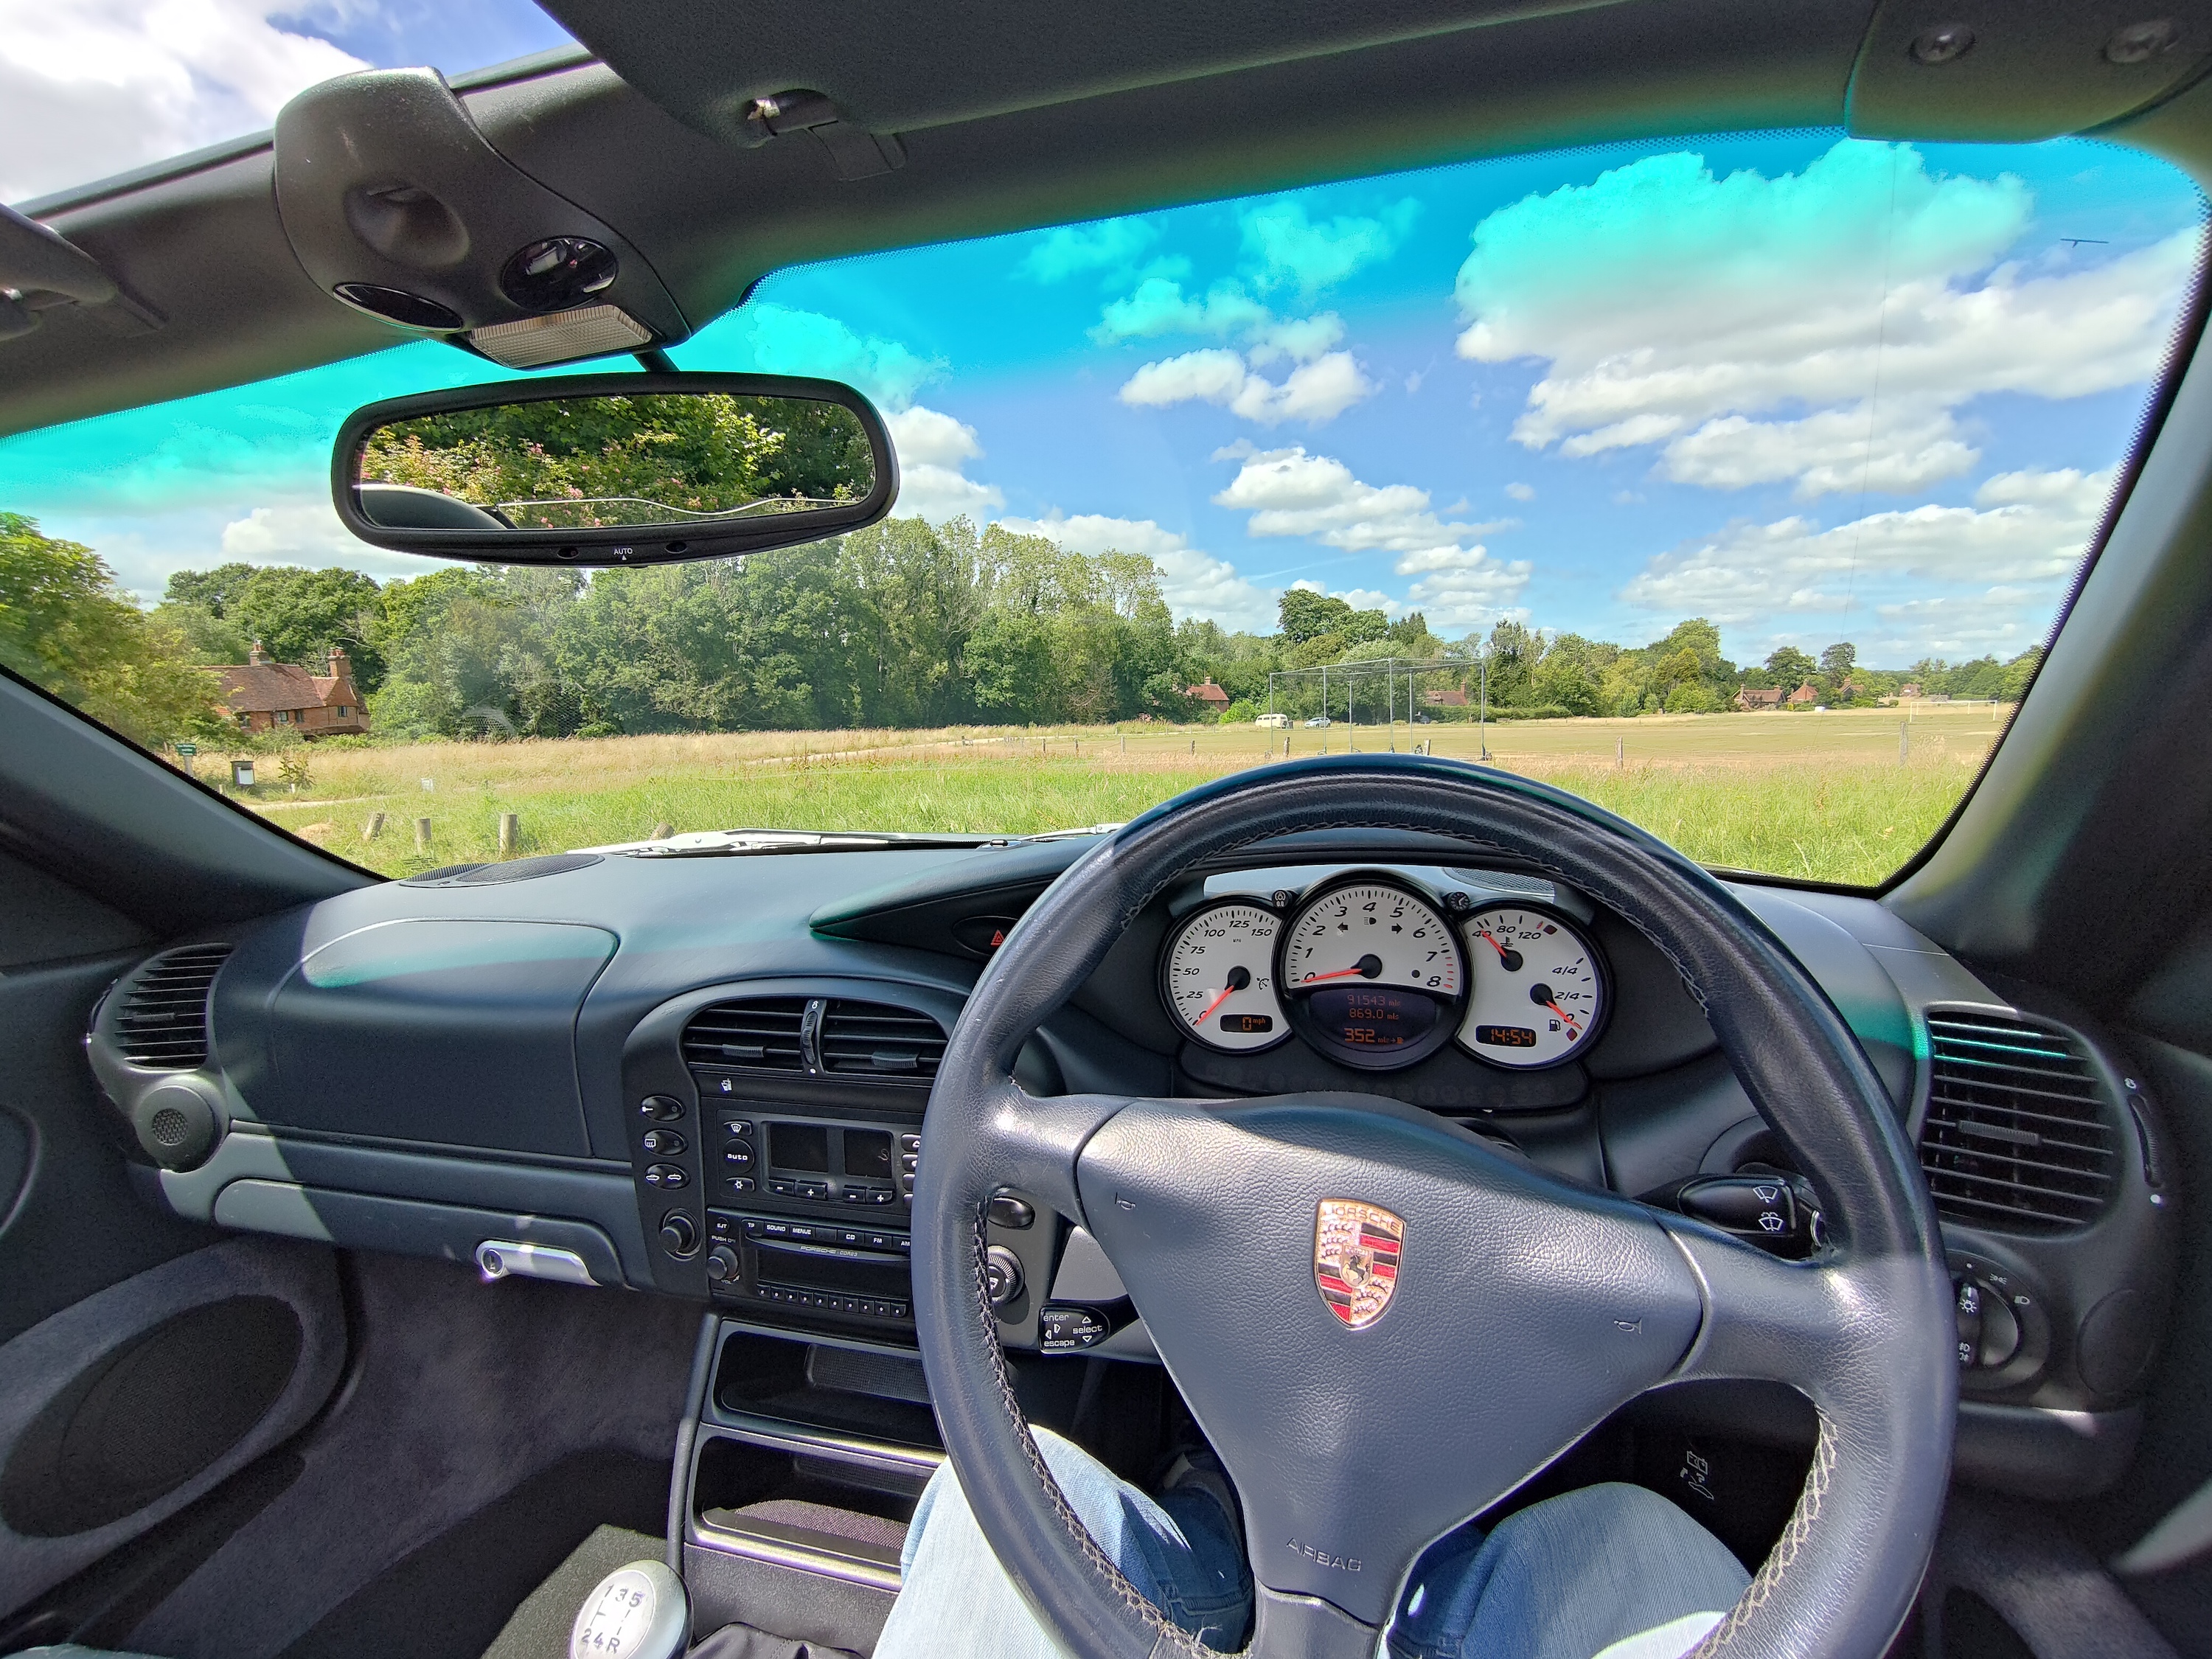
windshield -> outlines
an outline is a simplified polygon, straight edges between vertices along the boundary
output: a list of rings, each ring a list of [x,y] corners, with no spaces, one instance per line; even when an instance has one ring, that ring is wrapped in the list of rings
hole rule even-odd
[[[740,828],[1018,834],[1121,820],[1208,775],[1324,752],[1418,749],[1512,769],[1587,795],[1712,865],[1851,884],[1881,883],[1940,829],[2004,732],[2106,510],[2200,258],[2199,196],[2166,165],[2087,140],[2011,148],[1890,144],[1811,134],[1583,150],[1450,167],[781,271],[673,354],[681,368],[822,374],[858,385],[888,416],[903,482],[890,521],[836,541],[732,562],[599,574],[440,566],[352,542],[327,502],[328,446],[343,416],[372,398],[491,378],[488,365],[433,343],[0,443],[0,659],[298,834],[382,872]]]

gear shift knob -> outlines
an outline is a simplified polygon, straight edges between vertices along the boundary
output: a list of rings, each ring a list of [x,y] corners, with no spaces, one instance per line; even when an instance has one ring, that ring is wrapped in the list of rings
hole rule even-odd
[[[606,1576],[587,1596],[573,1626],[568,1648],[569,1659],[675,1659],[688,1645],[690,1619],[688,1595],[681,1579],[661,1561],[647,1559],[631,1563]]]

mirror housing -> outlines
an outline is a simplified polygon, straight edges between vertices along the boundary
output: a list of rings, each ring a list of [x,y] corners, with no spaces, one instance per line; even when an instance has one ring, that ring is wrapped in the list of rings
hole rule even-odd
[[[331,462],[333,504],[348,532],[374,546],[436,557],[514,564],[610,567],[719,558],[798,544],[870,526],[888,514],[899,488],[896,454],[882,417],[861,393],[841,383],[799,377],[678,372],[598,374],[483,385],[382,400],[356,411],[339,429]]]

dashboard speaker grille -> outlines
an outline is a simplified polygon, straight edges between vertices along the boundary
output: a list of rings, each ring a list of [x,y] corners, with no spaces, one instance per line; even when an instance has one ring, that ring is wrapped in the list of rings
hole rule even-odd
[[[712,1005],[696,1014],[684,1029],[680,1043],[686,1063],[698,1066],[802,1073],[806,1069],[801,1036],[808,1000],[803,997],[770,997],[734,1000]]]
[[[945,1032],[934,1018],[906,1008],[864,1001],[830,1000],[824,1007],[817,1039],[822,1069],[830,1073],[896,1079],[934,1078],[946,1047]]]
[[[233,947],[226,943],[182,947],[157,956],[139,970],[117,1015],[114,1028],[118,1047],[131,1063],[155,1069],[187,1069],[204,1063],[208,1054],[208,999],[212,982]]]
[[[1928,1115],[1919,1140],[1919,1157],[1939,1212],[1954,1220],[2024,1232],[2056,1233],[2086,1225],[2103,1210],[2113,1190],[2117,1133],[2113,1105],[2079,1036],[2061,1028],[2002,1015],[1938,1013],[1928,1018],[1934,1060]]]

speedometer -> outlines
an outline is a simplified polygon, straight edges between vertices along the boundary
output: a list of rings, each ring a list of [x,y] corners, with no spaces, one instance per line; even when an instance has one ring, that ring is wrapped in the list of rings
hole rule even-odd
[[[1188,1036],[1202,1045],[1225,1052],[1251,1053],[1273,1046],[1289,1034],[1275,988],[1274,960],[1280,921],[1273,911],[1249,901],[1230,901],[1208,905],[1183,918],[1172,930],[1161,959],[1163,999]]]
[[[1458,937],[1430,902],[1395,880],[1355,875],[1320,890],[1296,913],[1285,936],[1279,975],[1287,1009],[1300,1034],[1330,1059],[1366,1069],[1389,1069],[1412,1064],[1443,1046],[1457,1027],[1466,976]]]
[[[1607,1014],[1607,991],[1601,957],[1590,944],[1567,919],[1527,902],[1501,902],[1474,909],[1462,923],[1474,961],[1471,992],[1458,1036],[1462,1046],[1486,1061],[1510,1068],[1532,1069],[1559,1064],[1587,1048]]]

